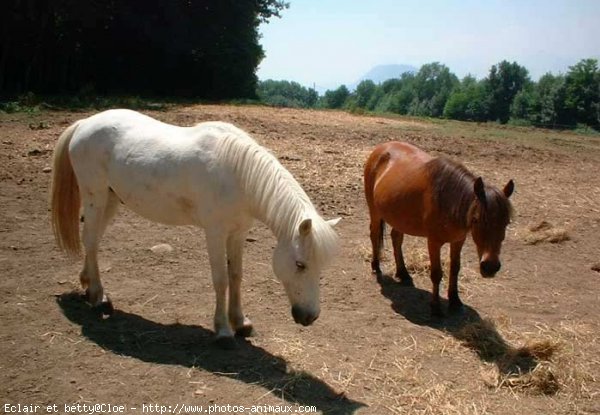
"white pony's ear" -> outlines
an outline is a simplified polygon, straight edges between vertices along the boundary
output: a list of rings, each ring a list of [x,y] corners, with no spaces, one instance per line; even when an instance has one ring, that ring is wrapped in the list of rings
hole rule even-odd
[[[340,222],[342,218],[340,217],[332,219],[326,221],[327,224],[333,228],[334,227]]]
[[[312,219],[308,218],[302,221],[299,226],[299,232],[300,236],[306,236],[311,232],[312,226]]]

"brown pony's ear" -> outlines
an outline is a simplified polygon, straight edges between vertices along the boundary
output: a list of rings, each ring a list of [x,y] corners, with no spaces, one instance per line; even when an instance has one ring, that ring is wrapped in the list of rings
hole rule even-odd
[[[486,201],[486,196],[483,181],[481,177],[479,177],[475,180],[474,185],[474,190],[476,197],[481,201],[479,202],[485,203]]]
[[[513,194],[515,186],[514,183],[515,182],[511,179],[506,185],[503,190],[504,195],[508,198]]]

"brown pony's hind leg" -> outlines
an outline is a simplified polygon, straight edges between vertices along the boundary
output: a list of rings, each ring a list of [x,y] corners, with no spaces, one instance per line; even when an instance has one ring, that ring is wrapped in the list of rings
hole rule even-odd
[[[378,218],[376,219],[372,217],[370,224],[370,236],[372,247],[372,259],[371,264],[372,272],[378,276],[382,275],[380,264],[381,248],[382,250],[385,222]]]
[[[441,266],[440,254],[441,246],[439,242],[428,239],[428,249],[429,253],[431,270],[430,271],[430,275],[433,286],[431,304],[431,312],[434,317],[442,317],[443,315],[441,309],[439,292],[439,288],[443,273]]]
[[[450,263],[449,283],[448,288],[449,312],[456,313],[463,310],[463,304],[459,297],[458,288],[458,276],[461,265],[461,252],[465,239],[451,244],[450,251],[451,262]]]
[[[391,236],[393,247],[396,266],[396,278],[400,279],[401,284],[405,286],[414,286],[413,281],[405,265],[402,248],[404,234],[392,228]]]

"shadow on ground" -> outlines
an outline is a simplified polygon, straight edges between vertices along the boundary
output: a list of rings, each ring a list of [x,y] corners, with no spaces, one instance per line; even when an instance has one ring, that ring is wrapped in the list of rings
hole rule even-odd
[[[232,351],[221,350],[215,345],[213,332],[200,326],[180,324],[163,324],[151,321],[137,315],[116,310],[110,318],[102,320],[83,299],[79,292],[61,294],[56,300],[64,315],[72,322],[80,326],[84,336],[100,346],[117,354],[128,356],[147,362],[196,368],[251,384],[258,384],[278,397],[282,397],[289,403],[305,406],[314,406],[325,414],[339,415],[352,414],[359,408],[367,405],[336,393],[330,386],[308,373],[289,370],[285,360],[242,339],[237,340],[238,348]]]
[[[508,343],[500,334],[491,320],[482,318],[476,310],[465,304],[461,313],[438,318],[431,316],[430,307],[431,292],[412,286],[404,286],[389,275],[379,274],[376,279],[381,288],[381,293],[390,300],[392,309],[414,324],[428,326],[450,334],[464,345],[475,352],[482,361],[496,364],[500,373],[504,375],[520,374],[529,372],[535,368],[538,362],[527,348],[516,348]],[[448,303],[447,299],[441,299],[442,310],[447,310]]]

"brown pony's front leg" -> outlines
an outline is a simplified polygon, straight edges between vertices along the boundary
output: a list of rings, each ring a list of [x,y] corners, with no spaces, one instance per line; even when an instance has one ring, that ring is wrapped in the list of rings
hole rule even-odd
[[[439,292],[439,288],[443,273],[441,266],[440,256],[440,252],[442,244],[429,238],[428,241],[428,248],[430,260],[430,275],[433,286],[431,304],[431,311],[433,316],[439,317],[443,316],[441,309]]]
[[[458,276],[461,265],[461,251],[465,241],[465,239],[457,242],[451,243],[450,250],[450,256],[451,260],[450,265],[449,284],[448,289],[449,311],[453,313],[460,312],[463,308],[463,304],[459,297],[458,288]]]

